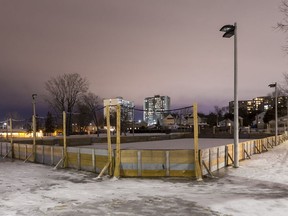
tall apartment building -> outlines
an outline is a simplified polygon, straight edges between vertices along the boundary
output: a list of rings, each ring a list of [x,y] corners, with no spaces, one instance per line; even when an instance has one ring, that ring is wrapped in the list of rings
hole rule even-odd
[[[251,113],[253,111],[259,111],[263,112],[266,111],[271,108],[274,107],[275,103],[275,98],[270,96],[264,96],[262,97],[258,97],[254,98],[251,100],[244,100],[238,101],[238,105],[239,109],[242,109],[247,110],[248,113]],[[285,107],[287,102],[287,96],[279,96],[278,98],[277,96],[278,106],[279,107]],[[234,113],[234,101],[230,101],[229,104],[229,111],[230,113]]]
[[[168,96],[164,96],[156,95],[153,97],[148,97],[144,99],[143,109],[144,111],[143,115],[143,119],[147,124],[148,126],[157,124],[158,120],[161,123],[170,108],[170,97]]]
[[[122,116],[124,112],[126,116],[127,115],[125,120],[131,122],[133,121],[133,114],[134,102],[133,102],[126,100],[125,100],[121,97],[117,97],[113,99],[104,99],[103,101],[104,107],[108,106],[110,106],[110,112],[116,112],[116,105],[120,104],[122,108]],[[106,109],[104,108],[104,117],[106,117]]]

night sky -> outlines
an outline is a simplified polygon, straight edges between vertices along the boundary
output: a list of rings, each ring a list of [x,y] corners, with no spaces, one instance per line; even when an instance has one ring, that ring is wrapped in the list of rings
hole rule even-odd
[[[214,106],[228,106],[228,102],[233,100],[233,39],[222,38],[223,33],[218,30],[225,24],[238,24],[238,48],[239,100],[251,99],[258,96],[265,96],[273,91],[267,85],[273,82],[283,82],[283,74],[288,72],[288,57],[282,49],[286,42],[286,34],[272,28],[284,18],[279,9],[281,0],[168,0],[19,0],[0,0],[0,77],[0,120],[3,120],[8,112],[16,112],[22,115],[32,115],[32,93],[38,94],[37,103],[37,113],[45,117],[48,107],[44,100],[45,92],[44,83],[52,77],[66,73],[78,73],[89,80],[89,90],[102,98],[113,98],[120,95],[127,100],[134,101],[137,106],[142,106],[144,98],[158,94],[170,96],[172,107],[190,106],[196,101],[199,105],[199,110],[206,113],[214,110]]]

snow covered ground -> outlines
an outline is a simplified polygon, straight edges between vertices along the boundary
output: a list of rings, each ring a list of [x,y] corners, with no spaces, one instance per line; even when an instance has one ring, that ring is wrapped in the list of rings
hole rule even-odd
[[[38,164],[26,163],[16,160],[12,162],[10,159],[0,159],[0,216],[17,215],[39,216],[44,215],[84,216],[101,215],[171,215],[197,215],[201,216],[212,215],[266,215],[287,216],[288,208],[288,141],[264,153],[252,156],[251,160],[242,161],[237,169],[230,167],[215,174],[216,178],[204,178],[203,182],[198,182],[193,179],[167,178],[157,179],[149,179],[123,178],[118,180],[106,177],[101,181],[95,181],[96,174],[72,170],[55,170],[51,167]]]

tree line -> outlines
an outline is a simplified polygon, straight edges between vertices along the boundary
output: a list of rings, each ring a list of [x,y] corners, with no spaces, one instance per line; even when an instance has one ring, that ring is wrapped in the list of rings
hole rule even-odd
[[[101,112],[102,100],[99,96],[89,91],[89,85],[87,79],[83,78],[77,73],[73,73],[71,74],[65,74],[54,77],[49,80],[45,83],[45,88],[47,92],[46,100],[50,106],[51,109],[56,117],[55,119],[51,113],[52,112],[48,112],[45,124],[45,133],[53,133],[55,129],[56,125],[63,123],[61,122],[54,122],[61,119],[62,113],[65,112],[67,113],[67,119],[66,123],[67,133],[70,134],[72,133],[73,122],[77,122],[77,127],[80,132],[85,130],[85,127],[92,122],[95,126],[97,131],[99,131],[99,127],[103,120],[103,112]]]

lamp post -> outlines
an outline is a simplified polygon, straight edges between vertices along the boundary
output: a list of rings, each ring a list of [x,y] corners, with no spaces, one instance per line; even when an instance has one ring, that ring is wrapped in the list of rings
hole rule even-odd
[[[278,96],[277,87],[277,82],[267,85],[271,88],[275,88],[275,145],[277,145],[277,141],[278,129],[278,98],[277,100]]]
[[[32,94],[32,98],[33,112],[32,120],[33,136],[33,149],[34,161],[36,161],[36,102],[37,94]]]
[[[33,112],[34,117],[36,114],[36,102],[37,94],[32,94],[32,98]]]
[[[285,133],[287,136],[288,126],[288,98],[286,95],[286,129]]]
[[[225,38],[229,38],[233,36],[234,36],[234,168],[238,168],[239,166],[239,155],[238,151],[239,135],[239,127],[238,102],[238,96],[237,91],[238,87],[237,70],[237,24],[235,21],[234,25],[224,25],[220,30],[220,31],[225,32],[223,36]]]

